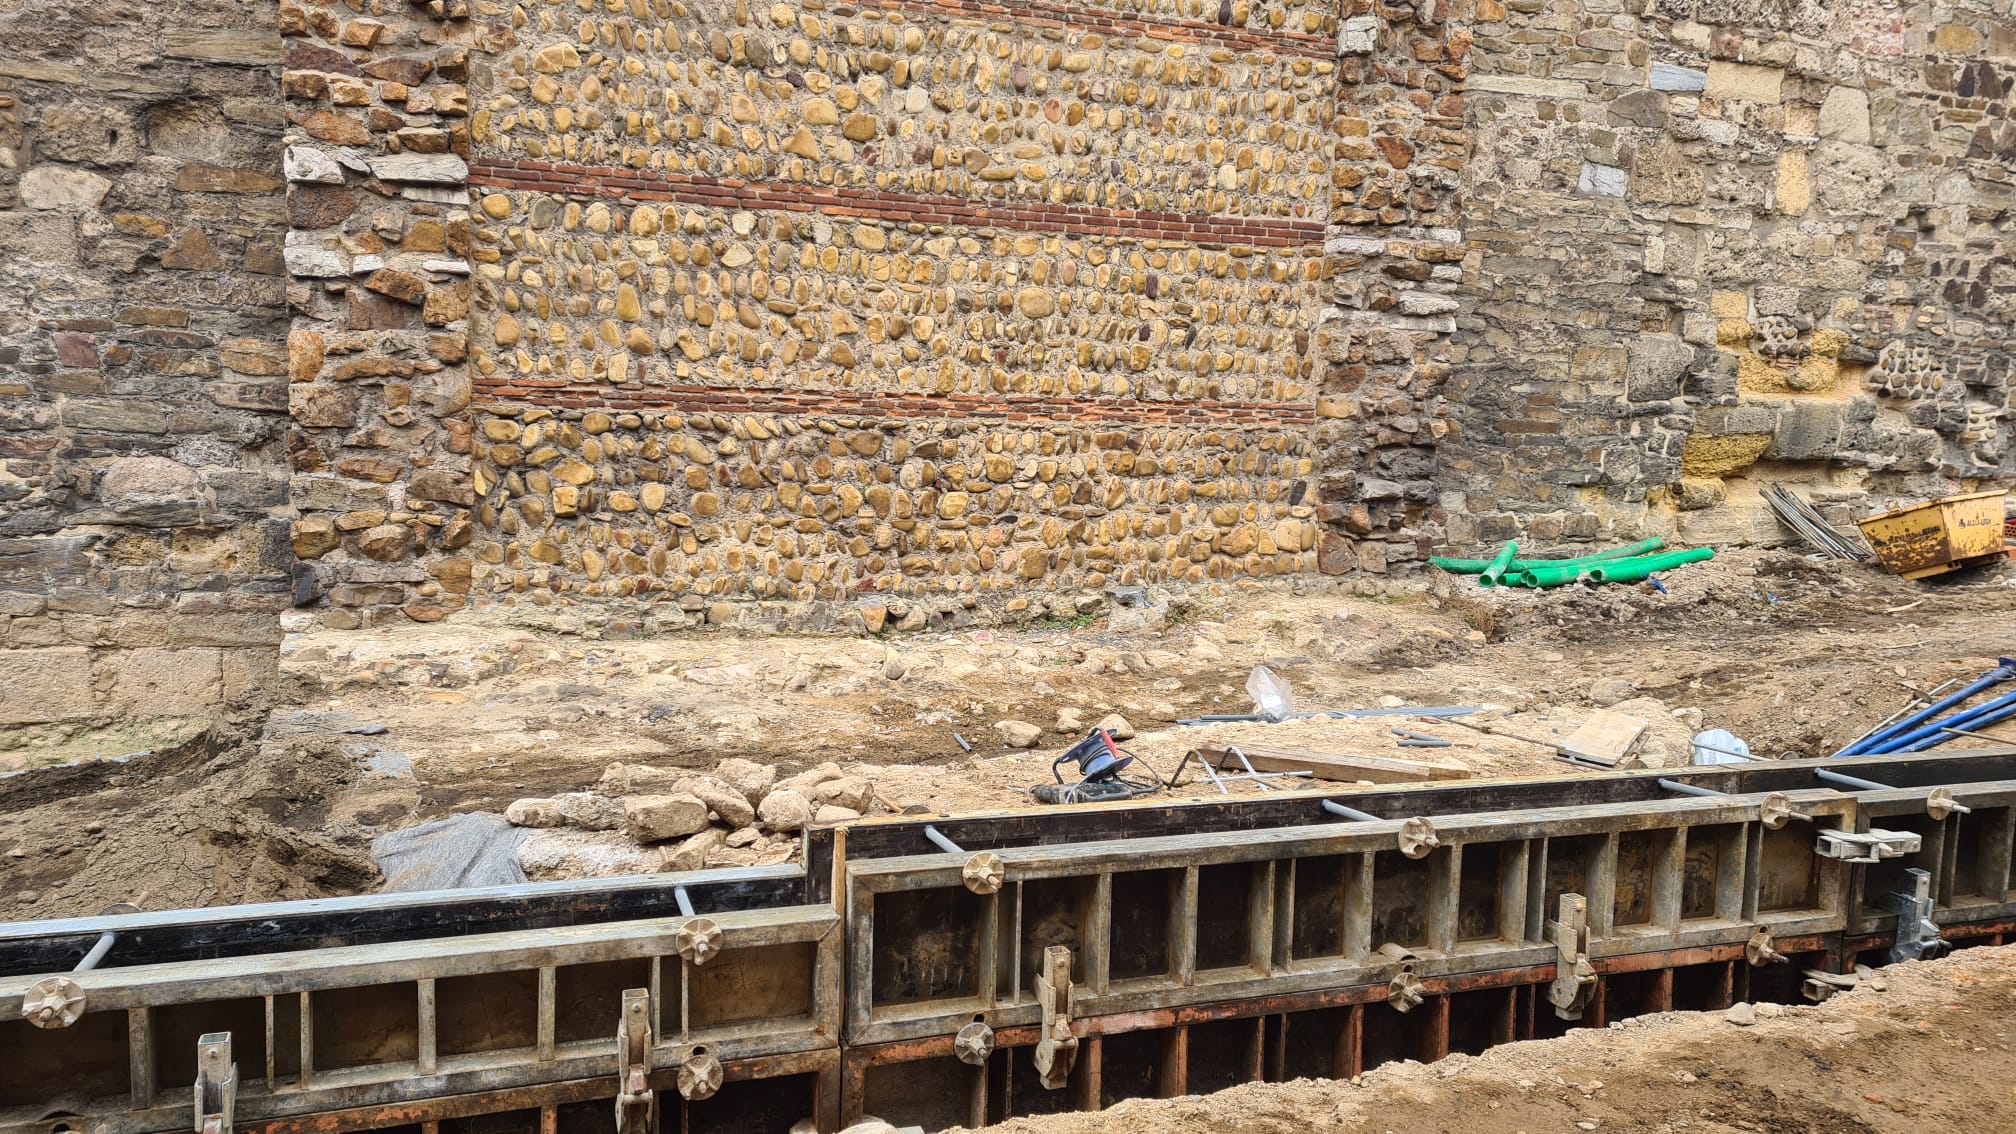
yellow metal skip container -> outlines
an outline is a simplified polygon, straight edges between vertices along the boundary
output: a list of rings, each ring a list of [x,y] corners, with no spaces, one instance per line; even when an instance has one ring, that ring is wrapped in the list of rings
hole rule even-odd
[[[2006,489],[1953,496],[1894,510],[1858,521],[1858,525],[1885,568],[1897,575],[1914,579],[1984,563],[2004,553],[2004,522]]]

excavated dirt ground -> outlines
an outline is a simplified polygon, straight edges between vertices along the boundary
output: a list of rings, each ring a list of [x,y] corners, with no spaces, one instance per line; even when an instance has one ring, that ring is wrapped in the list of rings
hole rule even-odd
[[[459,811],[500,811],[514,799],[590,788],[611,761],[706,769],[728,755],[776,764],[785,775],[828,761],[862,766],[888,801],[950,811],[1027,805],[1026,786],[1048,778],[1050,757],[1076,738],[1051,727],[1067,708],[1089,725],[1116,711],[1140,733],[1126,746],[1162,773],[1203,739],[1462,761],[1484,776],[1567,772],[1548,746],[1603,700],[1648,721],[1647,763],[1686,762],[1686,738],[1698,728],[1728,728],[1766,757],[1824,755],[1893,711],[1915,690],[1978,674],[2009,650],[2016,625],[2016,569],[1913,584],[1860,565],[1816,562],[1789,552],[1739,552],[1664,575],[1665,594],[1646,585],[1536,592],[1477,589],[1470,581],[1438,576],[1363,595],[1364,583],[1230,586],[1158,605],[1141,629],[1143,611],[1105,609],[1063,623],[865,638],[767,636],[709,631],[630,642],[533,632],[491,616],[388,631],[294,635],[281,662],[296,687],[273,712],[219,722],[206,736],[145,755],[47,767],[55,754],[19,747],[3,757],[29,770],[0,779],[0,919],[79,915],[144,894],[151,908],[360,892],[379,883],[367,849],[375,835]],[[1471,704],[1500,710],[1462,724],[1325,720],[1178,728],[1175,718],[1250,710],[1245,678],[1263,663],[1293,684],[1298,709]],[[1010,752],[994,724],[1019,719],[1046,730],[1034,751]],[[1450,738],[1458,748],[1395,748],[1393,723]],[[107,736],[95,755],[130,753],[131,730]],[[94,753],[73,739],[60,757]]]
[[[1885,990],[1862,988],[1811,1007],[1758,1006],[1755,1026],[1737,1026],[1723,1013],[1681,1013],[1644,1017],[1555,1039],[1504,1045],[1475,1058],[1458,1055],[1434,1064],[1387,1064],[1356,1080],[1250,1084],[1205,1097],[1125,1101],[1103,1112],[1013,1120],[987,1129],[1002,1134],[1305,1134],[1547,1134],[1594,1131],[1603,1134],[1921,1134],[1936,1131],[2016,1131],[2016,947],[1970,949],[1943,960],[1891,966],[1879,972]]]

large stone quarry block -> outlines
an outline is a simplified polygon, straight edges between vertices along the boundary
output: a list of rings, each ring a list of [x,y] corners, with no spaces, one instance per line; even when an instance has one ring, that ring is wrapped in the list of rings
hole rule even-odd
[[[0,650],[0,725],[36,724],[86,718],[92,715],[92,683],[90,651],[82,647],[54,647],[42,649]]]

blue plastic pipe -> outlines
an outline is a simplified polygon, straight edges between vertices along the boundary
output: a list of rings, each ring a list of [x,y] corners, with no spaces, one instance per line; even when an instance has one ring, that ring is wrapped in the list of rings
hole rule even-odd
[[[2016,693],[2009,693],[1945,720],[1935,721],[1920,729],[1893,740],[1884,746],[1881,753],[1896,753],[1921,751],[1945,742],[1952,737],[1945,729],[1972,729],[1988,726],[2016,714]]]
[[[1887,743],[1917,729],[1939,713],[1965,702],[1986,689],[2016,678],[2016,659],[2004,657],[1997,668],[1987,671],[1977,681],[1906,718],[1871,734],[1837,752],[1836,757],[1891,751]]]

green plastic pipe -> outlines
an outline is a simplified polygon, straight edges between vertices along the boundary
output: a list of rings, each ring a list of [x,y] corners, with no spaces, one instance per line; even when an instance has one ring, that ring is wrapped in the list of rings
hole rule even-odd
[[[1537,566],[1517,574],[1516,581],[1509,576],[1507,582],[1517,586],[1531,588],[1552,588],[1578,581],[1586,575],[1590,568],[1582,565],[1565,565],[1561,566]]]
[[[1513,561],[1517,551],[1517,543],[1508,541],[1478,577],[1479,586],[1487,588],[1497,586]]]
[[[1662,538],[1653,537],[1635,544],[1580,557],[1560,560],[1526,560],[1514,559],[1507,568],[1508,572],[1522,572],[1543,567],[1577,566],[1644,555],[1661,550],[1665,545]],[[1429,561],[1432,566],[1455,574],[1481,574],[1491,563],[1487,560],[1432,557]]]
[[[1691,550],[1617,561],[1588,569],[1590,582],[1601,583],[1632,582],[1644,580],[1653,573],[1713,558],[1715,552],[1710,548],[1699,548]]]

